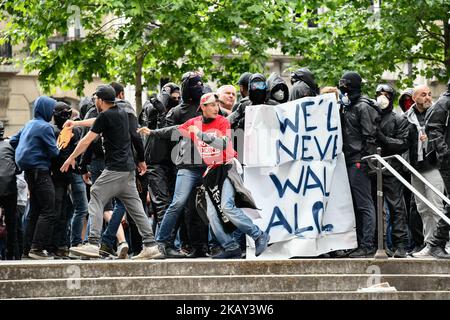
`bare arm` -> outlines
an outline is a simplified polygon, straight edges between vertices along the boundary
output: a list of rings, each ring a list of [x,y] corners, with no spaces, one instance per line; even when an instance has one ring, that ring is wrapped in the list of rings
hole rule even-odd
[[[79,141],[77,146],[73,152],[61,167],[61,172],[66,172],[69,168],[69,166],[75,167],[75,159],[81,154],[86,151],[86,150],[92,142],[98,135],[98,134],[91,131],[89,131],[85,137]]]
[[[78,121],[68,120],[64,123],[64,127],[75,127],[79,126],[84,127],[91,127],[94,123],[96,119],[97,118],[89,118],[91,119],[80,120]]]

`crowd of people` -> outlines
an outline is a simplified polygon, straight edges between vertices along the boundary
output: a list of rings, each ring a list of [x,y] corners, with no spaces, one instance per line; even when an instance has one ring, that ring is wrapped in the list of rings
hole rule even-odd
[[[302,67],[291,74],[291,89],[278,74],[272,73],[268,79],[262,74],[243,73],[238,82],[239,94],[233,84],[220,86],[215,93],[203,83],[201,72],[189,72],[182,76],[180,85],[170,82],[146,101],[139,115],[125,98],[123,85],[117,82],[99,86],[93,95],[82,99],[78,111],[64,102],[42,95],[34,101],[34,117],[17,133],[10,138],[4,137],[4,126],[0,121],[0,205],[5,228],[0,228],[0,252],[3,259],[13,260],[26,259],[147,259],[211,257],[215,259],[239,259],[246,255],[246,236],[253,239],[256,257],[263,253],[270,241],[270,236],[253,223],[241,208],[258,208],[243,182],[242,157],[246,107],[252,105],[273,105],[330,92],[336,93],[341,116],[343,147],[354,206],[358,247],[352,250],[333,251],[322,257],[373,257],[376,246],[376,178],[364,157],[375,153],[380,146],[383,156],[401,155],[442,194],[450,188],[450,141],[448,121],[450,106],[450,80],[446,92],[433,104],[431,90],[424,85],[405,90],[398,99],[399,108],[394,108],[398,96],[392,85],[383,82],[376,87],[371,98],[362,94],[362,77],[356,72],[344,72],[337,87],[319,87],[312,72]],[[385,241],[388,255],[396,258],[421,257],[450,258],[444,247],[449,239],[450,227],[419,198],[409,192],[393,174],[386,170],[383,174],[383,186],[385,222]],[[389,159],[389,163],[439,210],[447,214],[449,208],[423,181],[412,175],[397,161]]]

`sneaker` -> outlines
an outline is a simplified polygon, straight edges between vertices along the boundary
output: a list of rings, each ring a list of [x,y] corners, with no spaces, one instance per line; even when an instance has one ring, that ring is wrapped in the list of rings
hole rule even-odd
[[[55,258],[50,253],[45,250],[31,249],[28,255],[29,257],[30,258],[36,260],[52,260]]]
[[[169,245],[167,245],[160,243],[158,246],[160,251],[165,257],[166,258],[186,258],[187,256],[183,253],[177,250]]]
[[[126,241],[120,242],[117,248],[117,255],[118,259],[125,259],[128,257],[128,253],[129,247]]]
[[[270,237],[267,233],[263,232],[255,241],[255,256],[258,256],[267,248]]]
[[[411,254],[412,257],[417,258],[432,258],[430,251],[430,248],[427,244],[421,251],[417,252]]]
[[[206,251],[201,247],[195,247],[191,250],[192,251],[185,256],[188,258],[193,258],[206,257]]]
[[[450,255],[445,251],[445,249],[439,246],[430,246],[430,254],[434,257],[438,259],[450,259]]]
[[[223,249],[219,246],[212,246],[209,250],[208,256],[212,257],[213,256],[217,255],[223,252]]]
[[[134,260],[138,260],[157,259],[164,259],[164,255],[163,254],[159,249],[157,245],[152,245],[154,246],[144,246],[140,253],[137,255],[132,257],[131,259]]]
[[[93,244],[88,243],[80,246],[70,248],[70,252],[72,252],[79,256],[84,256],[92,258],[99,258],[100,256],[100,249],[97,245],[93,245]]]
[[[117,258],[116,253],[113,248],[112,248],[104,243],[102,243],[99,250],[100,255],[104,258]]]
[[[337,251],[333,251],[329,253],[330,258],[344,258],[348,256],[348,252],[345,250],[335,250]]]
[[[411,255],[415,253],[419,252],[425,248],[427,246],[424,244],[422,245],[417,245],[407,254]]]
[[[394,252],[393,257],[396,258],[406,258],[407,255],[406,250],[405,248],[399,247],[401,248],[396,248],[398,249]]]
[[[374,250],[371,250],[361,247],[352,252],[347,256],[350,258],[369,258],[373,257],[375,253]]]
[[[241,257],[242,252],[240,248],[239,247],[235,249],[230,251],[226,251],[226,250],[216,255],[212,256],[212,259],[240,259]]]

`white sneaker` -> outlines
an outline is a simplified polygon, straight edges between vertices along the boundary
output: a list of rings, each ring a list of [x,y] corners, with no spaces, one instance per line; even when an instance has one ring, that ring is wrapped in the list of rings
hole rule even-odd
[[[129,248],[128,243],[124,241],[125,242],[121,242],[117,248],[117,253],[118,259],[126,259],[128,255],[127,255]]]
[[[144,246],[142,250],[137,256],[133,256],[132,259],[135,260],[157,259],[165,258],[164,257],[164,256],[159,250],[157,245],[153,245],[155,246]]]
[[[70,248],[70,252],[74,253],[76,255],[81,256],[85,256],[95,258],[99,258],[100,256],[99,251],[99,247],[95,245],[87,243],[83,245]]]
[[[410,254],[415,258],[433,258],[430,253],[430,249],[427,244],[421,251]]]

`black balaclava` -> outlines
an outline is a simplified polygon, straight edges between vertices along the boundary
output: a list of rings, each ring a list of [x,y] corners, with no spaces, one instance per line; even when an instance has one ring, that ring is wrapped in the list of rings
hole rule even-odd
[[[180,92],[180,87],[176,84],[171,82],[164,85],[163,88],[168,87],[170,88],[170,93],[176,92]],[[178,100],[176,100],[169,96],[168,107],[167,105],[168,110],[178,105],[181,102]]]
[[[203,83],[200,74],[193,72],[188,72],[183,75],[182,79],[181,88],[181,94],[183,102],[184,103],[190,104],[198,106],[200,102],[200,99],[203,93]],[[201,81],[201,85],[197,84]]]
[[[352,72],[347,72],[342,76],[340,81],[339,88],[342,93],[347,93],[348,97],[352,103],[356,102],[359,98],[361,95],[361,91],[362,79],[360,75],[356,72],[350,71]],[[346,84],[342,86],[341,82]]]
[[[59,129],[62,129],[65,122],[71,118],[72,112],[70,106],[63,102],[57,102],[57,103],[55,107],[55,111],[53,116],[55,124]]]
[[[249,82],[248,88],[249,92],[249,98],[253,105],[263,104],[266,102],[268,95],[267,85],[265,76],[261,74],[257,73],[255,73],[250,77]],[[254,84],[259,82],[264,82],[265,85],[264,88],[258,89],[253,88],[252,84]]]
[[[4,124],[1,120],[0,123],[0,141],[3,140],[4,140],[4,130],[5,132],[4,125]]]
[[[389,105],[385,109],[381,108],[383,115],[392,111],[394,107],[394,101],[396,93],[395,89],[391,86],[387,84],[382,84],[377,86],[376,92],[377,98],[378,100],[378,96],[383,92],[387,93],[387,98],[389,101]]]
[[[291,83],[293,86],[296,82],[301,81],[307,84],[312,91],[317,95],[319,95],[320,91],[318,86],[315,80],[315,77],[313,73],[307,68],[300,68],[292,73],[291,76]]]

